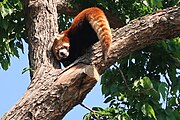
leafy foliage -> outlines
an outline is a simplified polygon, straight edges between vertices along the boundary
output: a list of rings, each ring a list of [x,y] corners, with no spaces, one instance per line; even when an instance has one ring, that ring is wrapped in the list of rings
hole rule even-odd
[[[73,16],[68,16],[64,14],[59,16],[58,17],[59,31],[64,31],[62,30],[68,29],[68,28],[71,24],[73,18],[71,17]]]
[[[97,117],[94,117],[94,114],[98,114],[98,119],[107,118],[112,118],[116,120],[127,119],[125,120],[135,119],[140,120],[145,119],[149,119],[149,120],[153,119],[164,120],[164,119],[171,120],[178,120],[180,117],[179,113],[180,111],[179,104],[180,106],[180,98],[179,100],[180,95],[179,91],[180,85],[179,60],[180,54],[180,43],[179,45],[180,38],[176,38],[176,39],[168,41],[164,41],[135,52],[125,58],[120,60],[105,72],[102,78],[101,85],[102,83],[102,92],[105,97],[105,103],[109,103],[109,108],[104,109],[100,109],[96,108],[96,112],[85,115],[86,120],[92,119],[91,120],[97,119]],[[109,112],[109,110],[116,111],[117,114]],[[125,114],[127,118],[122,118]],[[178,64],[175,63],[178,62]]]
[[[141,50],[137,51],[118,61],[112,66],[103,74],[101,82],[102,86],[102,93],[105,97],[105,103],[109,103],[109,108],[102,109],[98,107],[94,109],[96,111],[88,113],[84,116],[84,120],[133,120],[140,120],[144,119],[151,120],[151,119],[158,120],[176,120],[180,119],[180,98],[180,90],[179,92],[180,84],[180,38],[176,38],[171,40],[159,42],[156,44],[147,47]],[[159,9],[162,9],[167,7],[174,6],[179,4],[179,0],[166,1],[168,0],[129,0],[128,2],[123,0],[108,0],[110,1],[93,0],[97,2],[96,5],[102,7],[109,10],[124,21],[128,22],[131,20],[144,15],[149,14]],[[92,5],[90,3],[85,5]]]
[[[10,57],[13,56],[19,57],[19,54],[18,49],[21,49],[23,53],[23,46],[22,39],[25,38],[24,31],[25,31],[24,26],[24,22],[22,4],[20,1],[21,0],[2,0],[4,1],[0,2],[0,14],[1,12],[0,19],[0,24],[1,22],[0,29],[0,64],[2,68],[2,69],[7,70],[10,65]]]

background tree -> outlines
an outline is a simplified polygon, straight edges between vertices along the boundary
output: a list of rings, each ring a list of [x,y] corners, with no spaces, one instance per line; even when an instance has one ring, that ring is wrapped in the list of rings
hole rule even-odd
[[[162,41],[132,53],[124,58],[119,60],[106,71],[103,75],[101,80],[102,88],[102,93],[105,97],[105,103],[109,103],[109,108],[104,109],[97,107],[95,107],[92,109],[99,112],[92,112],[84,117],[84,119],[144,119],[155,119],[162,120],[167,119],[176,120],[180,119],[180,106],[180,95],[179,91],[180,85],[180,76],[179,72],[180,64],[180,38],[179,37],[166,41]],[[138,17],[155,12],[159,9],[163,9],[172,6],[178,5],[179,1],[176,0],[172,1],[161,0],[163,1],[139,0],[135,1],[131,0],[127,2],[120,0],[115,2],[113,1],[107,1],[102,4],[109,9],[122,20],[125,24]]]
[[[85,83],[81,90],[86,92],[74,97],[78,101],[72,102],[61,102],[72,98],[67,96],[74,93],[68,89],[64,89],[58,84],[62,83],[59,75],[62,71],[53,69],[58,67],[58,62],[53,59],[49,51],[51,47],[46,45],[51,45],[54,34],[57,33],[57,25],[56,21],[57,17],[54,1],[46,1],[42,2],[24,1],[25,9],[27,14],[23,17],[22,5],[20,1],[11,1],[5,0],[0,4],[1,10],[1,15],[0,22],[3,23],[0,29],[1,31],[0,61],[3,69],[7,70],[10,63],[10,56],[18,56],[18,47],[23,51],[22,42],[22,38],[26,39],[28,35],[29,52],[30,66],[32,70],[31,73],[32,82],[24,97],[19,101],[25,104],[21,106],[20,112],[11,110],[1,119],[8,119],[8,115],[23,119],[27,118],[32,119],[36,118],[37,119],[58,119],[58,117],[62,118],[72,107],[82,101],[85,96],[95,83],[96,76],[90,77],[93,81]],[[145,44],[138,48],[135,44],[136,49],[132,49],[127,45],[130,48],[123,51],[129,51],[119,57],[126,57],[117,61],[113,66],[106,71],[102,78],[102,92],[106,98],[105,102],[110,104],[110,108],[104,109],[95,107],[96,112],[92,112],[84,117],[84,119],[164,119],[164,115],[168,119],[179,119],[179,85],[180,87],[178,68],[179,70],[180,48],[180,38],[176,38],[168,41],[164,41],[135,52],[130,52],[149,44]],[[59,15],[60,30],[67,28],[73,17],[68,15],[75,15],[81,9],[92,6],[97,6],[104,10],[110,19],[109,20],[113,28],[119,27],[138,17],[154,12],[154,11],[172,6],[179,5],[178,1],[151,1],[131,0],[127,2],[122,0],[116,1],[110,0],[112,1],[86,1],[79,0],[71,2],[73,9],[64,5],[60,5],[65,1],[61,1],[58,11],[60,14],[65,13],[65,15]],[[159,40],[179,36],[179,26],[172,27],[170,23],[171,33],[167,35],[159,35]],[[112,55],[113,60],[110,59],[106,67],[101,67],[99,60],[94,57],[95,64],[99,73],[102,73],[104,69],[111,65],[117,58]],[[45,96],[36,100],[32,97],[26,105],[27,100],[26,96],[37,96],[43,91]],[[59,95],[58,91],[68,91],[65,99],[53,97]],[[24,35],[24,17],[26,20],[27,36]],[[161,17],[161,22],[169,24],[166,17]],[[75,66],[74,68],[70,68],[70,72],[75,69],[80,73],[83,72]],[[60,81],[53,83],[49,82],[48,80],[55,80],[57,79]],[[34,90],[33,87],[46,87],[38,90]],[[88,66],[78,66],[88,70]],[[152,36],[148,39],[152,39],[158,40],[157,38]],[[75,82],[73,86],[77,86],[81,83]],[[132,27],[129,24],[128,28],[134,32]],[[138,21],[138,20],[131,22],[132,26]],[[173,18],[171,19],[179,18],[179,14],[178,14]],[[109,13],[113,13],[113,17],[109,17]],[[113,34],[119,34],[116,29]],[[32,109],[28,108],[27,104],[30,104]],[[70,108],[65,108],[65,105],[70,105]],[[48,108],[48,112],[44,113],[46,107]],[[46,88],[52,87],[53,88],[46,91]],[[16,113],[18,112],[23,114],[23,116]],[[41,23],[43,21],[50,24]],[[41,111],[41,116],[37,113]],[[132,53],[129,56],[125,56],[130,53]],[[41,55],[43,56],[34,57],[34,56]],[[123,30],[127,30],[124,26]],[[115,36],[114,40],[118,40]],[[47,52],[47,56],[43,55]],[[68,69],[64,74],[68,73]],[[52,84],[56,84],[55,88]],[[32,104],[36,105],[32,108]],[[118,48],[114,47],[115,51]],[[67,87],[72,88],[72,85]],[[50,102],[46,103],[47,99]],[[138,38],[143,40],[145,38]],[[78,7],[79,10],[75,11]],[[43,63],[39,60],[42,59]],[[50,74],[49,76],[44,73]],[[50,3],[47,5],[44,3]],[[169,14],[172,12],[166,12]],[[52,77],[52,73],[55,77]],[[139,37],[134,35],[134,37]]]
[[[0,11],[1,15],[0,16],[0,24],[1,22],[0,29],[0,60],[1,68],[5,70],[7,70],[10,65],[10,60],[11,56],[14,56],[19,57],[18,48],[22,50],[22,52],[24,52],[23,48],[23,44],[22,43],[24,38],[25,41],[25,27],[23,13],[23,8],[22,3],[18,0],[8,1],[10,0],[2,0],[4,1],[0,2]]]

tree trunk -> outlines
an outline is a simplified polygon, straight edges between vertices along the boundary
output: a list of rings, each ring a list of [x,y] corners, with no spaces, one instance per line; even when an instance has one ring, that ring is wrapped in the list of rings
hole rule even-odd
[[[33,70],[31,73],[31,77],[32,81],[25,94],[12,109],[7,112],[0,120],[56,120],[61,119],[76,105],[82,102],[87,94],[93,87],[96,83],[100,74],[101,74],[118,59],[123,57],[138,49],[140,49],[155,42],[159,40],[163,40],[180,36],[180,7],[176,7],[160,11],[152,15],[148,15],[135,20],[130,23],[122,28],[119,28],[113,31],[113,39],[112,46],[109,57],[107,63],[104,63],[102,59],[102,54],[101,47],[99,42],[92,47],[86,54],[77,60],[70,66],[62,70],[57,68],[59,67],[59,63],[55,59],[51,51],[52,44],[55,34],[58,32],[57,17],[56,0],[40,0],[35,2],[31,1],[26,4],[27,17],[26,22],[28,34],[29,42],[29,56],[30,66]]]

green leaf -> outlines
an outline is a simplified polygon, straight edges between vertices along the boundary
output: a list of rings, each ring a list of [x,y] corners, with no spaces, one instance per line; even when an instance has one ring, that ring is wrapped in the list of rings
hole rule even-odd
[[[121,119],[118,120],[130,120],[130,119],[129,115],[125,112],[124,111],[121,115]]]
[[[174,97],[173,97],[169,98],[169,100],[168,105],[172,107],[178,105],[178,98]]]
[[[1,3],[0,4],[0,9],[1,15],[3,18],[7,15],[8,15],[7,9],[3,7],[5,6]]]
[[[107,103],[113,100],[113,98],[111,97],[109,97],[105,99],[104,103]]]
[[[163,100],[165,101],[168,90],[168,88],[166,87],[168,87],[166,83],[164,82],[162,82],[159,86],[158,90],[162,96]]]
[[[151,88],[150,93],[152,96],[152,97],[151,101],[155,104],[157,104],[155,105],[159,104],[160,96],[159,92],[154,89],[152,89]]]
[[[99,107],[93,107],[92,110],[98,111],[102,111],[103,109]]]
[[[6,31],[8,27],[9,22],[4,20],[1,22],[1,27]]]
[[[85,116],[84,114],[83,120],[90,120],[90,114],[88,112]]]
[[[1,15],[4,19],[7,15],[11,15],[13,13],[13,9],[11,9],[7,3],[2,4],[4,3],[0,3],[0,9]]]
[[[147,103],[143,105],[141,109],[141,110],[145,116],[146,115],[149,116],[151,119],[152,117],[156,120],[157,120],[156,116],[155,115],[154,108],[153,110],[152,106]]]
[[[110,91],[111,93],[115,93],[118,92],[118,88],[117,83],[116,85],[115,83],[111,85]]]
[[[151,81],[148,77],[143,77],[143,79],[141,79],[143,84],[142,84],[144,88],[148,89],[153,88],[153,85]]]
[[[174,117],[177,119],[175,120],[180,120],[180,115],[178,109],[177,111],[173,111]]]
[[[10,64],[8,61],[9,60],[2,60],[1,65],[4,70],[7,70],[9,68]]]
[[[101,90],[103,95],[105,95],[106,98],[110,93],[110,86],[104,85],[103,84],[101,89],[103,90]]]
[[[11,48],[12,54],[13,55],[14,55],[18,58],[19,58],[19,54],[17,48]]]
[[[32,68],[24,68],[22,72],[22,74],[23,74],[28,71],[32,71]]]
[[[22,50],[22,53],[24,53],[24,50],[22,42],[16,42],[16,46]]]
[[[165,111],[168,116],[169,120],[176,120],[176,119],[173,113],[173,110],[172,110],[168,108],[168,109],[165,110]]]

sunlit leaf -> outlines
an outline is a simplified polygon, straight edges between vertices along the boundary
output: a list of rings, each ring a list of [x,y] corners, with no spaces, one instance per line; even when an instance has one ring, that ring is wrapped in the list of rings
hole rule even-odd
[[[152,106],[147,103],[143,105],[141,109],[141,110],[144,114],[145,115],[146,115],[152,118],[152,117],[156,120],[157,120],[156,116],[155,115],[154,108],[153,110]]]
[[[151,89],[149,88],[153,88],[153,85],[151,81],[148,77],[143,77],[143,79],[141,79],[143,83],[143,87],[146,88]]]
[[[28,71],[32,71],[32,68],[24,68],[22,72],[22,74],[23,74]]]

